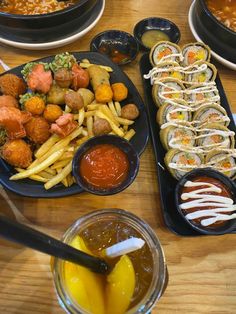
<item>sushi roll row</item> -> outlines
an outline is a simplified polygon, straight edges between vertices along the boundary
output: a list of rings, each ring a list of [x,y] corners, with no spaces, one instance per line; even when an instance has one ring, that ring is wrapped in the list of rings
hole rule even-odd
[[[188,66],[199,62],[200,61],[204,61],[208,62],[210,60],[211,54],[209,47],[202,43],[198,42],[194,43],[190,43],[182,47],[182,51],[178,45],[167,41],[160,41],[151,49],[149,57],[151,65],[154,67],[163,62],[172,61],[176,62],[182,66]]]
[[[200,153],[192,152],[185,152],[175,148],[169,150],[165,156],[165,163],[168,169],[173,176],[178,180],[185,174],[190,171],[195,169],[200,168],[210,167],[221,172],[231,178],[235,178],[236,174],[236,157],[235,150],[230,151],[214,150],[210,152],[205,155]]]
[[[228,129],[230,120],[225,110],[220,104],[220,96],[215,81],[217,71],[214,65],[209,63],[210,57],[210,51],[208,47],[201,43],[196,43],[185,45],[182,49],[177,45],[167,42],[160,42],[152,48],[149,57],[153,68],[145,77],[146,79],[150,78],[152,86],[152,95],[154,102],[158,109],[156,117],[156,120],[160,127],[160,138],[163,146],[167,152],[165,158],[165,163],[168,169],[173,176],[178,179],[187,172],[195,168],[211,167],[220,171],[231,177],[235,176],[236,168],[235,133]]]

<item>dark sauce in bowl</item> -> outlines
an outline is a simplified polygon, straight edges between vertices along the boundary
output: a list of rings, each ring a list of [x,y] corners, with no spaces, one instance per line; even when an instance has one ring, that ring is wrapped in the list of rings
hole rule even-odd
[[[118,44],[115,42],[109,41],[111,42],[105,42],[100,45],[98,49],[99,52],[107,55],[114,63],[118,64],[125,63],[128,61],[129,61],[129,55],[130,54],[121,52],[118,47]]]

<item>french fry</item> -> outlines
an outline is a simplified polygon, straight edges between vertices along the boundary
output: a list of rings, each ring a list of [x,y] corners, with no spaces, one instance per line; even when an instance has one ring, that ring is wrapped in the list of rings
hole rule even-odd
[[[73,158],[74,154],[74,152],[66,152],[68,151],[64,152],[60,159],[59,160],[61,161],[67,159]]]
[[[93,137],[94,136],[93,131],[93,117],[91,116],[92,117],[88,117],[87,120],[87,125],[88,135],[89,137]]]
[[[39,172],[38,175],[44,178],[49,180],[50,179],[55,175],[53,175],[51,174],[43,170],[44,171]]]
[[[94,109],[93,111],[89,111],[85,112],[85,118],[88,118],[94,116],[96,112]]]
[[[39,158],[45,154],[54,144],[60,140],[59,136],[55,134],[53,134],[46,142],[42,144],[38,150],[36,151],[35,156],[37,158]]]
[[[120,103],[116,101],[115,103],[114,101],[115,108],[118,116],[120,117],[121,115],[121,107]]]
[[[133,124],[135,122],[132,120],[130,120],[119,117],[116,117],[116,119],[120,124],[124,125],[128,125],[128,126]]]
[[[76,141],[77,147],[78,147],[88,140],[89,138],[89,136],[85,136],[81,138]]]
[[[70,161],[68,165],[64,167],[61,171],[44,185],[45,189],[47,190],[51,188],[62,181],[70,172],[71,174],[72,168],[72,161]]]
[[[124,136],[125,139],[129,141],[135,134],[136,133],[134,129],[130,129]]]
[[[80,65],[82,68],[87,68],[93,65],[94,65],[94,64],[86,62],[81,62]],[[113,69],[112,68],[108,66],[98,65],[100,67],[104,69],[108,72],[113,72]]]
[[[96,114],[96,116],[100,117],[98,118],[106,119],[109,123],[112,129],[116,134],[117,135],[121,137],[125,136],[124,135],[124,132],[118,127],[117,126],[113,121],[104,114],[102,113],[104,112],[97,111]]]
[[[43,162],[36,166],[30,169],[25,170],[10,177],[10,180],[17,180],[21,179],[26,178],[32,175],[37,174],[54,163],[54,162],[60,158],[64,151],[64,149],[63,148],[58,151],[55,152],[46,159]]]
[[[69,106],[65,105],[65,109],[64,112],[66,113],[70,113],[71,112],[71,108]]]
[[[109,102],[108,104],[109,108],[111,111],[114,117],[117,117],[118,116],[115,108],[113,102]]]
[[[34,174],[36,175],[31,175],[29,178],[35,181],[43,182],[44,183],[48,181],[49,180],[39,175]],[[19,172],[23,172],[24,170],[25,169],[18,168],[14,168]]]
[[[94,110],[98,110],[100,105],[101,104],[91,104],[87,105],[87,110],[89,111]]]
[[[68,159],[61,160],[54,163],[51,167],[51,169],[58,169],[63,168],[69,163],[72,158],[68,158]]]
[[[82,133],[83,136],[88,136],[88,131],[87,130],[83,128]]]
[[[81,108],[79,111],[79,116],[78,123],[80,127],[82,124],[83,124],[85,116],[85,112],[84,108]]]
[[[123,128],[124,132],[126,133],[128,130],[128,125],[124,125]]]
[[[49,166],[48,168],[44,169],[44,172],[46,172],[53,175],[56,175],[56,173],[55,169],[51,169]],[[62,156],[63,156],[63,155],[62,154]]]
[[[117,121],[107,105],[102,105],[101,107],[100,105],[99,111],[100,111],[105,115],[117,126],[119,126],[119,122]]]

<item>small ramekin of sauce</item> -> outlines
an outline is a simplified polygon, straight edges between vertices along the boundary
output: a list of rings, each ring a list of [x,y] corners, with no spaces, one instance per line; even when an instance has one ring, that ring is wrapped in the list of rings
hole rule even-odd
[[[138,173],[139,165],[139,158],[137,153],[131,144],[124,139],[117,136],[109,135],[103,135],[92,138],[82,145],[77,151],[73,160],[73,174],[78,184],[85,190],[91,193],[99,195],[109,195],[117,193],[128,187],[133,181]]]
[[[166,19],[162,18],[154,17],[149,17],[151,18],[146,18],[138,22],[135,26],[133,32],[134,36],[138,42],[141,48],[146,51],[150,50],[157,42],[162,41],[170,41],[177,44],[180,38],[180,31],[178,27],[172,22]]]
[[[188,224],[197,231],[204,234],[222,234],[229,233],[236,228],[236,185],[232,180],[221,173],[210,168],[203,168],[194,170],[186,174],[178,183],[176,189],[176,202],[178,211]]]
[[[115,63],[119,65],[123,65],[128,63],[135,59],[138,53],[139,49],[138,43],[134,37],[130,34],[126,32],[118,30],[108,30],[96,35],[92,40],[90,44],[90,50],[92,51],[99,52],[106,55]]]

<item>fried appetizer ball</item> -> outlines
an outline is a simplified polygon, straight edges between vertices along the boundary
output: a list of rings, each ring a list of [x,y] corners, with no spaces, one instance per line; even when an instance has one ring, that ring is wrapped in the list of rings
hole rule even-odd
[[[5,143],[2,148],[1,155],[2,158],[11,165],[15,167],[26,168],[31,164],[32,160],[32,152],[29,145],[23,140],[21,139],[13,139],[15,140],[10,140]]]
[[[0,98],[0,107],[12,107],[19,108],[19,105],[17,99],[10,95],[1,95]]]
[[[115,101],[119,101],[119,102],[127,98],[128,92],[128,90],[126,86],[122,83],[115,83],[111,85],[111,86],[113,93],[113,100]]]
[[[82,96],[78,93],[75,91],[69,90],[65,95],[65,103],[70,109],[71,107],[72,112],[76,113],[79,110],[84,106],[84,102]]]
[[[80,88],[84,88],[88,87],[89,83],[89,75],[87,71],[83,69],[76,63],[72,66],[72,74],[73,80],[72,78],[72,83],[71,87],[75,90],[77,90]]]
[[[57,70],[54,75],[54,80],[56,81],[57,85],[63,88],[69,88],[72,82],[72,72],[68,69],[65,68],[61,68]]]
[[[50,122],[55,122],[63,113],[63,112],[60,106],[52,104],[48,104],[45,109],[43,113],[44,118],[49,122],[52,123]]]
[[[94,135],[101,135],[110,133],[112,131],[111,127],[109,123],[106,119],[98,118],[94,121],[93,127],[93,131]]]
[[[110,85],[106,84],[100,84],[96,89],[95,94],[95,98],[98,103],[106,103],[112,101],[113,95],[113,93]]]
[[[48,93],[51,87],[53,81],[52,76],[52,74],[50,70],[46,71],[43,64],[35,64],[28,75],[27,79],[27,83],[29,87],[32,91],[36,91],[46,94]]]
[[[25,124],[25,128],[27,137],[32,141],[37,144],[43,144],[50,136],[51,135],[49,129],[50,129],[50,125],[49,124],[46,120],[45,118],[37,116],[30,118],[30,121]]]
[[[16,98],[19,98],[19,96],[25,93],[27,89],[27,85],[25,83],[23,79],[14,74],[12,74],[8,73],[10,74],[5,74],[1,76],[0,77],[0,89],[1,93],[6,95],[10,95]]]
[[[51,87],[47,95],[47,103],[60,105],[64,105],[65,103],[65,94],[67,93],[68,89],[69,88],[62,88],[59,86],[54,82]]]
[[[127,119],[132,120],[136,119],[139,115],[139,110],[135,104],[128,104],[124,106],[121,109],[121,117]]]
[[[37,96],[34,96],[30,98],[24,103],[24,106],[25,110],[29,112],[33,115],[41,115],[43,112],[45,108],[45,103],[43,99],[41,97]]]

